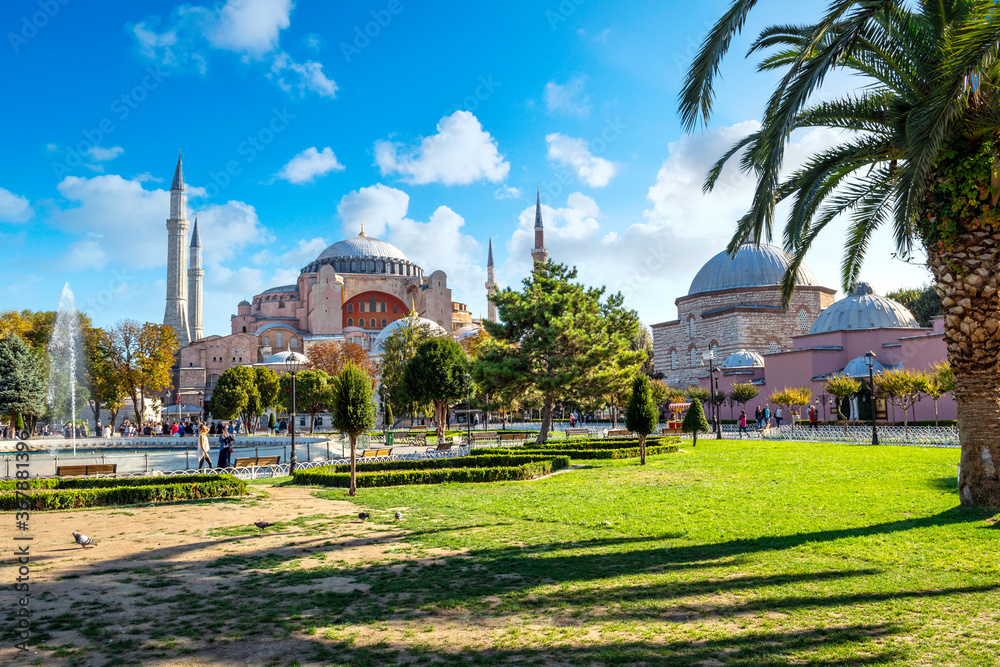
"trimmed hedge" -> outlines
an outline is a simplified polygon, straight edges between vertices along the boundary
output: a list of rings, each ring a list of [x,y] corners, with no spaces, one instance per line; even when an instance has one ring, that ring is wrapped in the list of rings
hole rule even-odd
[[[207,474],[186,476],[182,478],[166,478],[161,476],[128,478],[103,478],[81,477],[59,478],[34,478],[27,480],[0,480],[0,491],[15,490],[20,483],[28,482],[30,489],[80,489],[97,488],[150,486],[163,485],[169,479],[182,479],[186,482],[197,483],[216,481],[222,478],[230,478],[232,475]]]
[[[599,449],[573,449],[568,447],[556,449],[533,449],[517,447],[512,449],[511,456],[548,454],[553,455],[567,456],[571,458],[580,460],[587,459],[592,460],[596,459],[613,460],[640,457],[639,447],[629,448]],[[647,456],[675,453],[680,449],[675,445],[667,445],[651,446],[647,445],[646,450]]]
[[[444,461],[465,461],[465,467],[445,467],[426,465],[421,468],[392,469],[369,471],[357,471],[356,483],[359,488],[398,486],[419,484],[462,483],[480,483],[529,480],[569,467],[569,456],[536,456],[458,457]],[[317,485],[346,488],[350,487],[350,473],[332,471],[342,466],[325,466],[295,472],[293,481],[297,484]],[[404,463],[433,464],[443,459],[434,460],[393,462],[398,465]],[[482,466],[478,463],[493,463],[493,458],[508,465]]]
[[[43,489],[24,491],[9,491],[0,493],[0,510],[46,510],[138,504],[243,495],[246,491],[246,483],[230,475],[212,476],[210,481],[182,482],[159,480],[160,484],[124,485],[111,487],[103,486],[91,488]]]
[[[432,459],[394,461],[366,463],[358,462],[356,468],[358,472],[370,472],[400,470],[419,470],[453,468],[490,467],[498,465],[508,466],[547,460],[553,457],[546,452],[534,452],[530,455],[522,455],[515,457],[519,460],[512,461],[510,455],[504,454],[497,455],[487,449],[483,454],[477,454],[475,460],[467,456]],[[338,464],[340,465],[323,466],[322,469],[338,473],[350,472],[350,464]],[[309,472],[308,468],[301,472]]]
[[[593,450],[606,450],[628,448],[638,448],[638,438],[582,438],[576,439],[561,440],[557,442],[547,442],[541,446],[530,442],[524,446],[536,450]],[[654,446],[660,446],[679,443],[679,439],[673,436],[647,437],[646,443],[647,447]]]

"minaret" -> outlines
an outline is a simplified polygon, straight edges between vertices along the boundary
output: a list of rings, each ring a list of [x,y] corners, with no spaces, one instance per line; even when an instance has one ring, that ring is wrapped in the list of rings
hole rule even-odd
[[[186,245],[188,225],[186,218],[186,202],[182,172],[182,163],[179,155],[170,192],[170,217],[166,223],[168,234],[168,252],[166,302],[164,324],[174,328],[180,345],[184,346],[190,343],[190,333],[188,323],[186,269],[187,264]]]
[[[498,323],[497,309],[495,304],[492,299],[497,290],[495,279],[495,271],[492,247],[492,241],[490,237],[489,243],[487,272],[488,276],[485,286],[487,290],[488,304],[488,322]]]
[[[188,305],[188,319],[192,341],[203,338],[202,316],[203,312],[202,287],[204,272],[202,265],[202,249],[197,216],[196,214],[191,236],[191,240],[189,252],[190,266],[187,272],[189,296]]]
[[[536,206],[534,231],[535,237],[535,246],[531,254],[537,270],[537,263],[545,264],[548,254],[544,242],[544,230],[543,226],[540,202],[540,192],[536,192]]]

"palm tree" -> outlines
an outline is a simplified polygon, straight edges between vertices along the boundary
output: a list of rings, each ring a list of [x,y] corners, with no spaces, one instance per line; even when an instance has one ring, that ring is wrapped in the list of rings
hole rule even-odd
[[[709,174],[704,188],[711,189],[725,164],[733,158],[756,179],[755,199],[727,247],[733,254],[740,243],[772,240],[775,204],[787,199],[792,206],[783,230],[783,246],[794,258],[781,286],[786,303],[794,288],[797,269],[819,233],[842,213],[851,220],[842,265],[842,287],[848,292],[856,281],[875,228],[891,224],[897,253],[908,259],[919,246],[925,250],[945,315],[945,338],[954,375],[962,451],[959,486],[962,505],[1000,505],[1000,363],[1000,296],[996,272],[1000,242],[1000,95],[1000,13],[993,2],[965,0],[834,0],[816,24],[765,28],[749,53],[767,52],[758,69],[783,73],[767,104],[760,130],[743,139],[722,157]],[[738,34],[757,0],[736,0],[707,36],[687,76],[678,104],[683,122],[688,131],[711,118],[715,76],[734,36]],[[840,144],[814,155],[788,177],[780,175],[785,148],[792,130],[828,126],[842,131]],[[861,76],[862,83],[854,94],[814,104],[811,100],[834,69]]]

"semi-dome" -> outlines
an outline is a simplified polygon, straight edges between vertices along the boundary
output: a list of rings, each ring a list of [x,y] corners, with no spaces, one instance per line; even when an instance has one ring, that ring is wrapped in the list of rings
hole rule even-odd
[[[781,248],[765,244],[745,243],[740,245],[734,258],[724,251],[711,258],[697,273],[691,284],[688,295],[723,290],[778,285],[791,263],[791,257]],[[801,263],[797,273],[797,286],[818,286],[818,282],[809,268]]]
[[[410,325],[411,318],[406,317],[394,321],[390,323],[380,331],[372,343],[370,351],[370,356],[381,356],[383,345],[386,339],[396,330]],[[414,325],[420,327],[426,327],[434,337],[438,337],[447,335],[447,331],[440,325],[433,321],[426,318],[418,317],[414,321]]]
[[[283,365],[294,359],[298,363],[302,364],[303,368],[307,367],[310,361],[305,355],[293,351],[285,350],[272,355],[263,362],[266,365]]]
[[[339,241],[329,246],[312,262],[302,269],[302,273],[315,272],[323,265],[331,265],[339,273],[375,273],[414,276],[423,274],[421,269],[407,258],[399,248],[385,241],[367,236],[363,230],[358,236]]]
[[[728,356],[721,365],[722,370],[762,367],[764,366],[764,360],[762,356],[754,352],[744,349],[740,349],[739,351]]]
[[[919,328],[919,324],[907,308],[894,300],[875,294],[873,288],[867,283],[858,283],[852,295],[836,302],[822,312],[809,330],[810,334],[847,330],[855,330],[893,328]]]

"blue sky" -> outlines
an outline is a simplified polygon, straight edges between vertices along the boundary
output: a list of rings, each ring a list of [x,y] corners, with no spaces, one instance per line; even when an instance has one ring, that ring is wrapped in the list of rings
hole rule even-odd
[[[752,184],[737,173],[726,174],[718,191],[706,197],[699,190],[706,168],[721,151],[753,128],[772,80],[741,58],[748,39],[736,44],[726,64],[712,127],[685,138],[676,119],[676,96],[685,68],[707,28],[729,3],[578,1],[480,3],[403,0],[360,2],[232,0],[198,4],[37,0],[4,2],[0,10],[2,70],[7,96],[0,139],[0,247],[4,248],[0,308],[53,309],[65,281],[98,325],[126,317],[161,322],[165,289],[167,190],[179,148],[183,149],[185,179],[191,189],[189,211],[199,213],[206,264],[205,333],[227,334],[236,302],[272,286],[293,282],[299,269],[331,243],[357,233],[363,217],[367,232],[396,244],[428,272],[443,268],[458,300],[485,314],[485,249],[492,234],[500,283],[516,286],[530,267],[531,223],[536,187],[541,189],[551,258],[579,266],[583,280],[621,290],[647,324],[675,318],[674,298],[684,294],[696,270],[723,246],[749,200]],[[887,235],[876,239],[863,276],[880,291],[926,282],[926,270],[893,260]],[[842,231],[833,228],[807,261],[822,283],[837,288]],[[763,2],[746,35],[770,23],[809,19],[803,3]],[[791,160],[835,142],[836,134],[819,131],[794,137]]]

